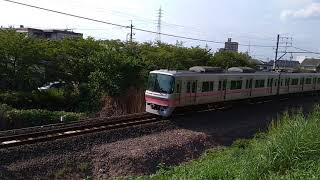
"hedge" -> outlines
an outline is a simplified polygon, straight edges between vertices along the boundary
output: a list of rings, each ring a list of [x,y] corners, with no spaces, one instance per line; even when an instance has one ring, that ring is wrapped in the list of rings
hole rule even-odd
[[[6,107],[4,105],[0,105],[0,129],[5,130],[12,129],[29,127],[36,126],[46,125],[60,122],[60,117],[63,116],[65,117],[65,122],[76,121],[85,116],[85,114],[83,113],[78,113],[59,111],[51,111],[38,109],[22,110],[4,108],[2,107]]]

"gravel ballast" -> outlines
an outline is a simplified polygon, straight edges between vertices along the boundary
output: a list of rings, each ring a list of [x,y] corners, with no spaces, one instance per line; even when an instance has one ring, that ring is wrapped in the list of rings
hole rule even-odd
[[[196,113],[187,116],[176,118],[170,122],[168,121],[113,131],[103,132],[59,140],[20,147],[0,150],[0,179],[82,179],[88,176],[95,179],[122,176],[142,175],[154,173],[158,168],[160,163],[166,166],[174,165],[199,157],[206,149],[229,145],[235,140],[241,138],[249,138],[261,130],[265,130],[271,120],[276,118],[287,109],[293,108],[300,104],[305,112],[311,110],[313,105],[318,103],[319,97],[308,97],[304,98],[296,98],[291,100],[285,101],[235,107],[228,109],[214,112]]]
[[[165,164],[174,165],[189,159],[197,158],[210,144],[205,143],[209,141],[208,136],[204,133],[181,129],[177,130],[172,130],[138,138],[130,139],[100,146],[93,148],[93,154],[99,155],[93,160],[94,168],[94,176],[100,178],[104,178],[116,176],[141,175],[156,171],[159,164]]]

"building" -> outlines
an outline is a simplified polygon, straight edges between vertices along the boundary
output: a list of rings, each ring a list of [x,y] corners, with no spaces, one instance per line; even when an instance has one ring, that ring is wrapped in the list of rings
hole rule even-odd
[[[41,29],[31,28],[27,28],[22,25],[18,28],[4,28],[7,29],[13,29],[17,32],[26,34],[26,36],[30,37],[43,38],[48,39],[59,40],[65,38],[71,38],[78,37],[83,38],[83,34],[81,33],[77,33],[70,31],[66,30],[50,29]]]
[[[309,71],[315,71],[313,72],[319,71],[320,65],[320,58],[307,58],[303,60],[300,66],[301,69]]]
[[[270,65],[266,62],[256,59],[250,59],[250,61],[249,59],[250,63],[255,64],[255,69],[259,71],[271,71],[272,69],[272,65]]]
[[[299,61],[283,60],[278,60],[277,62],[276,60],[275,67],[276,65],[276,70],[285,71],[292,71],[298,69],[300,65]],[[267,65],[273,67],[274,61],[274,60],[267,62]]]
[[[220,48],[219,51],[220,52],[225,51],[238,52],[238,48],[239,44],[238,42],[232,42],[232,38],[228,38],[228,40],[229,41],[225,42],[225,46],[224,48]]]

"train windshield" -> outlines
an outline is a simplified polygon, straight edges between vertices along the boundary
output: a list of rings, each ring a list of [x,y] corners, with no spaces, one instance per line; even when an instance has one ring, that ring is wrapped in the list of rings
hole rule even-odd
[[[147,90],[155,92],[163,93],[172,94],[174,90],[174,78],[173,76],[161,74],[152,73],[149,75],[148,84]]]

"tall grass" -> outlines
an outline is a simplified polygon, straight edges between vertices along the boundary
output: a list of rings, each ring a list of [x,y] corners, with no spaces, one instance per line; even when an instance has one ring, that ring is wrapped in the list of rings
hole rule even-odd
[[[147,177],[140,177],[143,179],[222,179],[320,179],[320,107],[316,106],[313,112],[307,118],[300,112],[294,115],[285,114],[280,121],[273,122],[266,133],[259,134],[251,140],[240,140],[236,142],[230,147],[208,152],[199,159],[176,167],[170,168],[170,170],[160,170],[154,175]]]

